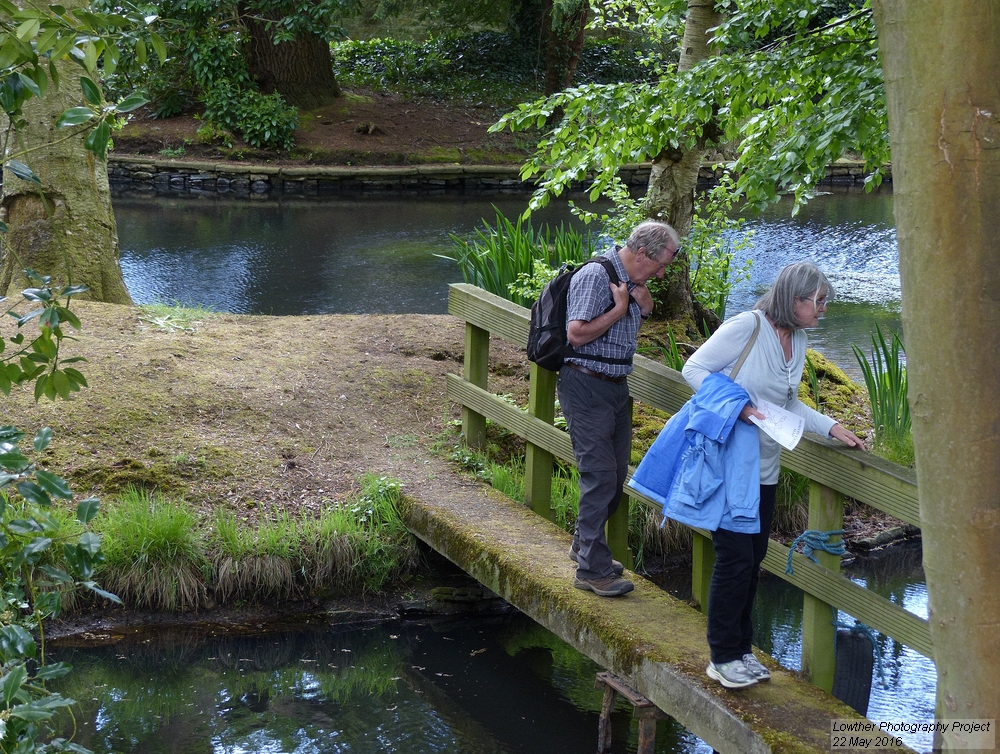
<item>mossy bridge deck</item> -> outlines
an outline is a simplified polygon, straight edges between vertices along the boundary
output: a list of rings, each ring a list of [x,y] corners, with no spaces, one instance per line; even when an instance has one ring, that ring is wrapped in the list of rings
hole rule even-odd
[[[465,374],[448,376],[448,397],[463,405],[463,431],[471,445],[484,441],[486,417],[526,438],[526,506],[497,494],[450,495],[421,501],[419,490],[411,489],[404,514],[411,532],[476,579],[604,667],[625,679],[630,685],[719,752],[830,752],[832,719],[862,719],[832,695],[835,631],[831,618],[834,606],[930,657],[928,622],[841,576],[838,559],[822,553],[820,566],[794,553],[795,574],[783,574],[788,550],[772,540],[764,566],[804,590],[802,673],[793,673],[764,656],[773,681],[737,691],[726,690],[704,675],[709,660],[704,614],[634,574],[635,591],[622,598],[606,599],[573,587],[573,565],[567,557],[572,537],[550,521],[549,490],[553,456],[573,461],[568,436],[552,426],[555,375],[533,365],[528,411],[522,411],[486,391],[490,334],[524,345],[527,334],[527,311],[470,285],[452,285],[448,311],[466,321]],[[826,530],[842,528],[844,494],[871,504],[907,522],[919,525],[914,474],[864,454],[845,451],[808,436],[793,453],[783,455],[783,464],[811,478],[809,527]],[[675,371],[637,356],[635,374],[629,379],[633,397],[671,413],[691,394]],[[693,586],[695,602],[705,605],[713,557],[710,538],[695,532]],[[646,502],[628,495],[607,528],[614,553],[628,566],[632,563],[627,544],[628,505]]]

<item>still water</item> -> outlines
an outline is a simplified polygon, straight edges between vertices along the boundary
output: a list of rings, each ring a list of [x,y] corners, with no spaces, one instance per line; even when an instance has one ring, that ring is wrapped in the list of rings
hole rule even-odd
[[[366,628],[332,630],[325,627],[253,636],[212,636],[188,632],[141,635],[98,649],[60,649],[55,657],[75,666],[61,691],[79,701],[77,742],[101,754],[177,754],[404,752],[408,754],[590,754],[595,748],[601,693],[593,688],[598,666],[525,616],[516,613],[497,617],[428,622],[394,622]],[[874,679],[868,716],[873,720],[924,721],[933,719],[935,676],[930,660],[883,637],[878,637],[883,673]],[[789,669],[799,669],[801,656],[802,593],[775,576],[762,581],[755,612],[757,643]],[[919,545],[909,544],[854,562],[847,575],[919,615],[927,617]],[[658,724],[657,753],[710,754],[711,748],[672,721]],[[638,732],[629,706],[621,702],[613,719],[614,751],[635,751]],[[904,735],[905,742],[919,751],[930,750],[930,738]]]
[[[115,199],[125,280],[137,304],[159,301],[211,307],[219,311],[284,315],[323,313],[445,313],[447,306],[447,284],[462,281],[456,264],[434,255],[451,253],[451,234],[470,239],[485,219],[494,221],[494,206],[514,218],[527,206],[525,194],[481,196],[465,195],[440,196],[289,198],[259,200],[186,196],[149,198],[123,197]],[[756,234],[743,256],[753,259],[751,279],[735,290],[727,308],[730,315],[746,309],[785,263],[812,258],[827,272],[839,293],[826,318],[810,336],[811,344],[857,376],[851,343],[868,347],[875,321],[898,330],[900,290],[891,193],[887,190],[868,195],[857,189],[832,189],[791,217],[791,203],[783,200],[746,224]],[[534,225],[576,222],[565,202],[555,202],[532,218]]]
[[[394,622],[364,629],[303,631],[255,636],[213,637],[193,633],[139,637],[100,649],[62,650],[57,655],[75,666],[63,691],[79,701],[77,742],[101,754],[291,754],[403,752],[409,754],[583,754],[595,751],[602,692],[594,688],[598,666],[523,615],[515,612],[498,618],[424,622]],[[699,740],[671,721],[659,723],[656,753],[695,751]],[[615,751],[636,750],[638,732],[629,705],[622,704],[612,716]]]

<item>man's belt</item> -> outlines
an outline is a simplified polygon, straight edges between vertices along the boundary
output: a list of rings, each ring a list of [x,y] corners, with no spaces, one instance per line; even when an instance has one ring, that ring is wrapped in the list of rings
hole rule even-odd
[[[590,369],[571,362],[564,362],[564,365],[592,377],[608,382],[619,385],[625,383],[627,376],[610,376]]]

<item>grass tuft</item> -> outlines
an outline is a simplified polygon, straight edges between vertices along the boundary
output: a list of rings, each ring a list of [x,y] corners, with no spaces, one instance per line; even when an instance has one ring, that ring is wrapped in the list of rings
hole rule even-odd
[[[198,328],[207,319],[217,314],[210,308],[182,306],[178,303],[168,304],[160,302],[156,303],[145,304],[138,307],[141,313],[140,321],[161,330],[169,332],[197,332]]]
[[[109,505],[105,514],[94,520],[94,527],[102,536],[105,561],[100,570],[100,580],[105,588],[118,595],[130,606],[168,612],[198,609],[207,603],[207,590],[203,579],[207,561],[195,530],[196,519],[192,511],[182,504],[130,487],[116,500]]]

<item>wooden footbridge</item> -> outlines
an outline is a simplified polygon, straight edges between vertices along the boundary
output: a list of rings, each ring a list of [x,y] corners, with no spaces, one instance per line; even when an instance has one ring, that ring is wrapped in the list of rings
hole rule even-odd
[[[528,327],[528,311],[473,286],[452,285],[448,311],[466,322],[464,376],[448,376],[448,397],[463,406],[463,431],[472,445],[484,442],[486,418],[526,438],[526,506],[497,494],[461,496],[427,501],[411,498],[404,513],[415,535],[508,601],[630,685],[720,753],[830,752],[832,719],[861,718],[832,695],[836,630],[833,607],[844,611],[878,631],[930,657],[931,646],[927,622],[839,574],[839,558],[821,553],[819,566],[797,553],[793,555],[794,575],[784,574],[788,549],[772,540],[764,567],[804,590],[802,673],[794,673],[763,656],[772,673],[772,681],[732,692],[709,680],[704,672],[709,659],[703,614],[635,575],[636,590],[624,598],[608,599],[572,587],[572,565],[566,555],[572,538],[551,521],[550,496],[553,457],[573,462],[569,436],[552,426],[555,375],[532,365],[528,411],[522,411],[486,391],[490,334],[524,346]],[[805,438],[794,452],[783,454],[783,465],[811,478],[809,528],[824,530],[841,529],[845,494],[880,509],[908,523],[919,525],[915,476],[912,472],[858,451],[847,451],[817,438]],[[691,394],[677,372],[638,356],[630,382],[633,398],[672,414]],[[705,606],[713,558],[711,539],[695,531],[693,557],[693,592],[696,603]],[[628,506],[650,502],[627,495],[608,528],[614,555],[628,566],[633,561],[627,547]]]

